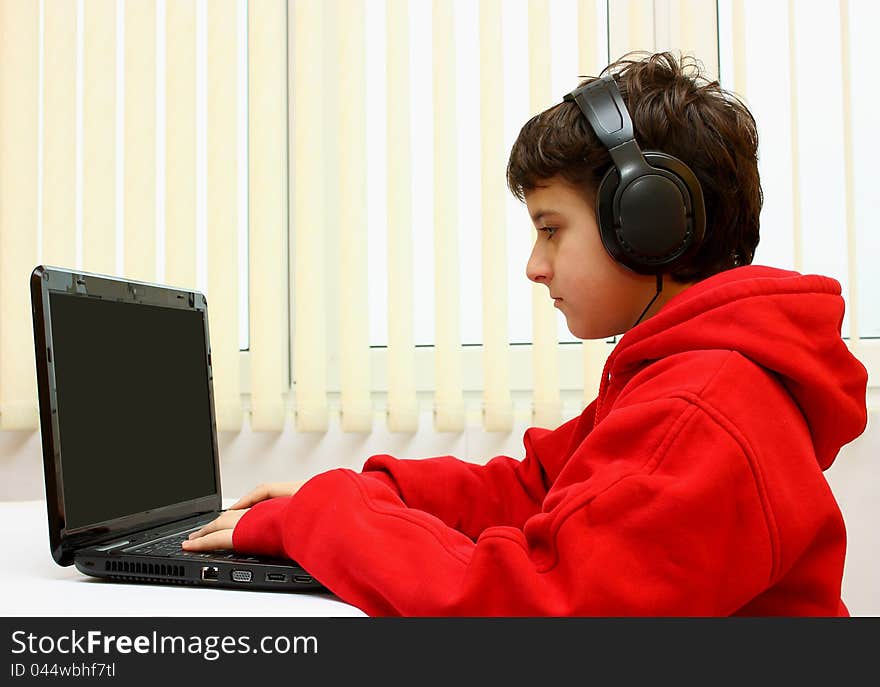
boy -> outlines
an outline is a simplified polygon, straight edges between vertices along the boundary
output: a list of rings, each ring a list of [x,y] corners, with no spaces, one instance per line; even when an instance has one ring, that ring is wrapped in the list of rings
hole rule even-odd
[[[531,427],[524,435],[525,459],[496,457],[483,466],[444,457],[413,461],[373,455],[360,473],[342,469],[327,471],[302,484],[284,483],[260,486],[183,544],[189,550],[224,548],[294,558],[334,593],[372,615],[847,615],[840,593],[845,550],[844,521],[822,472],[866,426],[866,372],[839,337],[844,304],[834,279],[752,265],[761,203],[755,122],[743,104],[666,53],[615,62],[556,105],[527,122],[512,149],[508,169],[508,186],[526,205],[539,233],[526,269],[529,279],[545,285],[576,337],[593,340],[626,333],[608,358],[597,398],[579,416],[553,431]]]

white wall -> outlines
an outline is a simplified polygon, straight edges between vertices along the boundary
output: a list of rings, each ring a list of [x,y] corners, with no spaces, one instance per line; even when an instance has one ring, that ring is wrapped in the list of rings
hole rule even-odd
[[[838,458],[826,474],[843,513],[847,528],[848,546],[843,585],[843,597],[853,615],[880,615],[880,551],[878,533],[880,522],[880,463],[875,459],[880,453],[880,411],[872,410],[869,414],[868,426],[865,432],[855,441],[843,448]]]
[[[520,422],[510,434],[487,433],[476,426],[460,434],[437,434],[431,429],[431,414],[424,414],[420,431],[414,435],[400,435],[387,432],[382,421],[376,421],[371,435],[343,433],[337,423],[325,434],[298,434],[289,427],[282,433],[252,433],[246,425],[241,433],[220,433],[221,475],[224,496],[235,497],[264,481],[284,481],[305,479],[321,471],[336,467],[359,469],[368,456],[378,453],[388,453],[400,458],[451,455],[481,463],[496,455],[523,456],[522,435],[528,424]],[[877,527],[880,522],[880,461],[873,460],[880,452],[880,412],[873,411],[864,434],[842,450],[827,476],[840,504],[848,529],[848,550],[844,579],[844,599],[853,615],[880,615],[880,548]],[[0,432],[0,500],[27,500],[44,498],[41,451],[38,433]]]

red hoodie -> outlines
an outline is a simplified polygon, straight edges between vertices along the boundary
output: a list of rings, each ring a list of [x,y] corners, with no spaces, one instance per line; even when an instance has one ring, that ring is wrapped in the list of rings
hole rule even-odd
[[[580,416],[553,430],[529,428],[524,435],[525,459],[497,456],[483,466],[448,457],[401,461],[386,455],[371,456],[360,473],[338,468],[315,476],[294,495],[257,503],[240,519],[232,535],[235,550],[293,558],[335,594],[371,615],[646,616],[671,615],[846,615],[840,594],[845,552],[844,519],[823,474],[842,446],[860,435],[866,425],[866,371],[840,339],[844,307],[839,284],[831,278],[748,265],[713,276],[676,295],[656,315],[625,334],[608,358],[598,396]]]

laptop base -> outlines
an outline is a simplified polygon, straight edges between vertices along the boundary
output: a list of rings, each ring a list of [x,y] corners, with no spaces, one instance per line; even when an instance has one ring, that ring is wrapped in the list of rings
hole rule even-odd
[[[285,565],[274,565],[253,562],[196,558],[190,560],[179,558],[152,559],[148,557],[118,557],[98,558],[86,555],[77,555],[74,562],[76,568],[84,574],[113,581],[166,584],[177,584],[227,588],[275,591],[294,591],[325,590],[323,586],[302,569],[296,568],[292,570],[289,562]]]

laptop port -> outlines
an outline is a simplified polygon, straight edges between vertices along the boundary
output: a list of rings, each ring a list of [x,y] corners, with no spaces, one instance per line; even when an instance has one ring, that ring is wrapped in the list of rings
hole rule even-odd
[[[219,568],[215,566],[205,566],[201,568],[201,579],[204,580],[216,581],[219,577]]]
[[[293,578],[294,582],[301,583],[313,583],[314,579],[310,576],[306,575],[294,575]]]
[[[287,581],[287,577],[286,574],[280,573],[266,573],[265,578],[266,582],[280,582],[282,583]]]
[[[252,578],[252,573],[248,570],[233,570],[231,576],[233,581],[244,582],[251,582]]]

